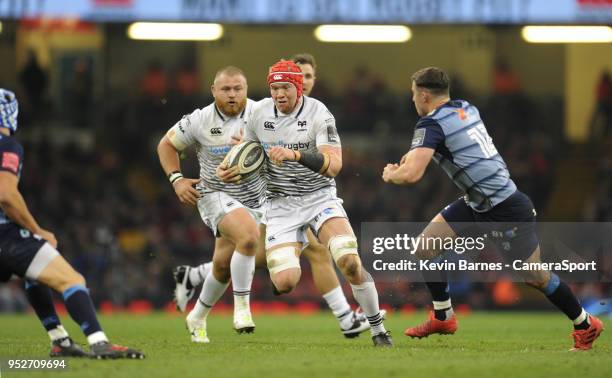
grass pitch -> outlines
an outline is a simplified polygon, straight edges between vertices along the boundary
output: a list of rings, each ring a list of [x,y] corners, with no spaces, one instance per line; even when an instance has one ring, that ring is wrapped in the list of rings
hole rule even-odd
[[[174,316],[160,313],[140,316],[125,314],[101,317],[102,325],[112,341],[141,349],[148,355],[145,360],[106,360],[68,359],[68,371],[0,373],[1,377],[137,377],[142,378],[165,377],[310,377],[489,377],[612,377],[611,328],[604,332],[591,352],[571,353],[570,323],[559,313],[476,313],[459,316],[459,330],[454,336],[434,336],[419,340],[405,337],[402,332],[406,326],[414,325],[426,318],[424,312],[406,316],[392,313],[385,324],[393,333],[395,349],[373,349],[368,332],[353,340],[345,339],[338,330],[337,323],[329,312],[309,316],[291,315],[256,315],[257,332],[252,335],[236,335],[232,329],[232,320],[230,315],[218,315],[213,312],[208,321],[210,344],[197,345],[190,342],[181,316]],[[48,339],[34,315],[0,315],[0,358],[46,358],[49,350]],[[63,316],[64,325],[77,343],[85,344],[84,337],[71,320]],[[603,320],[608,329],[612,326],[611,321]]]

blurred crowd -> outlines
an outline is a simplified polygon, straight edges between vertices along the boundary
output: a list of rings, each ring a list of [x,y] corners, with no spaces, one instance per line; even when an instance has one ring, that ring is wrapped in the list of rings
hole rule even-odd
[[[96,99],[87,75],[88,61],[74,61],[81,72],[66,89],[66,101],[59,110],[44,94],[48,85],[44,71],[28,65],[22,73],[20,128],[18,136],[25,148],[25,162],[20,187],[31,210],[42,226],[56,233],[60,250],[86,278],[93,297],[98,304],[109,301],[118,306],[126,306],[134,300],[147,299],[156,309],[165,306],[172,298],[173,282],[170,269],[177,264],[197,264],[211,259],[214,239],[194,209],[180,205],[158,163],[155,147],[164,132],[185,114],[210,103],[212,99],[199,85],[198,72],[187,63],[170,75],[159,62],[152,62],[145,74],[135,82],[136,91],[124,92],[109,89],[103,100]],[[343,141],[344,168],[337,180],[339,192],[357,234],[364,221],[427,221],[460,194],[440,169],[430,168],[423,181],[412,187],[397,187],[384,184],[380,177],[385,163],[398,161],[408,148],[417,117],[408,87],[404,93],[393,92],[384,81],[364,68],[359,68],[342,92],[326,87],[324,79],[318,81],[313,96],[325,102],[336,117],[339,131]],[[477,106],[518,187],[532,198],[538,209],[546,209],[554,185],[556,164],[564,158],[566,142],[562,138],[562,100],[554,97],[530,98],[522,92],[520,82],[501,64],[495,72],[493,95],[485,97],[472,94],[455,74],[452,86],[452,98],[464,98]],[[409,302],[418,307],[430,302],[422,284],[380,284],[381,302],[396,306]],[[598,220],[612,220],[612,156],[608,145],[606,158],[601,159],[601,203],[596,203]],[[486,307],[497,302],[494,285],[475,284],[468,297],[465,282],[454,286],[461,301],[476,307]],[[321,302],[308,272],[308,263],[303,261],[304,274],[298,290],[287,297],[290,302],[306,300]],[[0,310],[25,308],[17,283],[0,287]],[[253,285],[253,300],[272,300],[272,289],[266,272],[259,271]],[[187,151],[182,162],[186,176],[197,177],[198,168],[193,151]],[[266,93],[250,93],[252,99],[261,99]]]

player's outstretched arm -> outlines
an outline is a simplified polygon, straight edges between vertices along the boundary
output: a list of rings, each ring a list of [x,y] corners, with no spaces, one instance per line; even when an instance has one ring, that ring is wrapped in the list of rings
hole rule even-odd
[[[198,191],[193,187],[201,180],[195,179],[184,178],[180,170],[180,163],[178,155],[178,150],[166,134],[161,140],[158,145],[157,150],[160,162],[162,167],[174,189],[177,196],[182,203],[194,205],[195,206],[200,195]]]
[[[399,164],[387,164],[383,171],[382,177],[385,182],[400,185],[408,185],[418,182],[422,177],[426,168],[434,154],[434,149],[426,147],[419,147],[411,150],[404,156]]]
[[[0,206],[7,216],[14,222],[33,233],[38,235],[49,242],[55,248],[57,245],[57,241],[53,233],[43,229],[38,225],[28,208],[23,197],[18,189],[18,180],[17,176],[9,172],[0,172]]]

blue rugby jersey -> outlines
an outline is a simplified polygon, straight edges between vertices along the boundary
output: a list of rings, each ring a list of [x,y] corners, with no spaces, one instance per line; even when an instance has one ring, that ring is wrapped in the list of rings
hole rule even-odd
[[[419,119],[416,126],[411,148],[427,147],[435,150],[433,159],[465,194],[466,201],[471,208],[478,212],[486,212],[513,194],[517,189],[515,183],[511,179],[506,164],[494,145],[492,139],[488,133],[476,107],[463,100],[453,100],[444,104],[426,116]]]
[[[0,134],[0,171],[5,171],[14,174],[18,177],[20,177],[21,173],[23,157],[23,148],[13,137]],[[4,224],[11,223],[11,221],[4,212],[0,208],[0,224]]]

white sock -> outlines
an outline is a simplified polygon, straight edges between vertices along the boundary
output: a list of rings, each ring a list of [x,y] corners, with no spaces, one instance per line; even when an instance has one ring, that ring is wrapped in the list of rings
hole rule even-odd
[[[189,281],[193,287],[200,285],[205,280],[212,268],[213,263],[211,261],[192,268],[189,272]]]
[[[206,278],[200,294],[195,306],[191,313],[195,318],[200,319],[206,318],[211,309],[223,294],[229,285],[229,282],[225,283],[219,282],[211,271]]]
[[[434,310],[434,312],[442,310],[446,311],[444,313],[445,318],[440,320],[446,320],[450,319],[453,315],[454,313],[451,302],[451,301],[450,297],[448,300],[444,301],[432,301]]]
[[[50,330],[47,332],[49,336],[51,341],[53,341],[64,338],[69,337],[69,335],[62,325],[60,325],[55,328]]]
[[[338,286],[327,293],[322,295],[334,315],[338,320],[342,329],[349,329],[352,325],[352,311],[350,306],[342,290],[341,286]]]
[[[255,256],[246,256],[237,251],[234,251],[230,264],[234,301],[234,312],[243,311],[250,311],[250,293],[255,267]]]
[[[573,320],[573,324],[576,325],[578,325],[588,319],[588,314],[583,308],[581,312],[581,313],[577,318]],[[590,322],[589,323],[590,325]]]
[[[89,345],[92,345],[101,342],[108,342],[108,339],[105,334],[101,331],[97,331],[87,336],[87,340]]]
[[[352,291],[355,299],[359,304],[364,312],[371,326],[371,331],[372,335],[375,335],[386,332],[386,330],[383,324],[383,320],[380,314],[378,299],[378,296],[374,282],[364,282],[360,285],[351,285]]]

